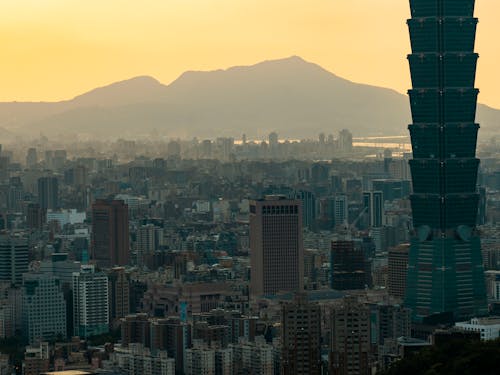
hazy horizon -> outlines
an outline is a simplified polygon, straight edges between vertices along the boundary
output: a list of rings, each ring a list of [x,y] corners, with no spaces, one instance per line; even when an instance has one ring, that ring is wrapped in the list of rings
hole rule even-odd
[[[392,0],[373,2],[354,0],[347,2],[319,0],[313,2],[301,0],[242,0],[238,1],[218,0],[211,2],[203,0],[150,0],[145,3],[89,0],[85,2],[45,0],[24,0],[13,2],[1,2],[0,10],[4,16],[0,35],[6,58],[0,60],[0,101],[55,101],[66,100],[95,88],[136,76],[152,76],[167,85],[185,71],[206,71],[253,64],[260,61],[297,55],[351,81],[390,88],[404,94],[410,86],[409,70],[406,58],[410,45],[405,19],[409,17],[409,3]],[[476,16],[480,19],[476,50],[481,55],[476,86],[481,90],[480,102],[500,109],[500,77],[497,73],[500,51],[492,40],[500,31],[496,18],[500,10],[500,4],[491,0],[483,0],[477,4]]]

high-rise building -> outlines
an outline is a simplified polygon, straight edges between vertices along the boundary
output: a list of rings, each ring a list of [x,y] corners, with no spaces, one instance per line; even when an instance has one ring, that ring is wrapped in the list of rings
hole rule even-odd
[[[29,148],[27,153],[26,160],[26,165],[28,168],[32,168],[36,166],[38,162],[38,156],[36,148]]]
[[[140,343],[147,347],[152,347],[151,338],[151,322],[147,314],[143,313],[137,314],[130,314],[125,317],[120,319],[121,334],[122,342],[122,347],[128,347],[129,344],[134,343]],[[154,345],[154,351],[164,349],[158,345]]]
[[[251,260],[251,292],[252,296],[268,295],[283,291],[299,291],[303,290],[304,256],[302,233],[302,207],[300,201],[287,199],[283,196],[266,196],[265,199],[250,202],[250,238]]]
[[[358,301],[356,297],[349,296],[344,298],[340,304],[333,306],[330,312],[331,321],[330,344],[330,370],[329,374],[338,375],[366,375],[371,374],[370,357],[371,353],[370,334],[370,311],[368,306]]]
[[[413,311],[413,318],[419,321],[436,314],[452,316],[457,319],[486,314],[486,294],[479,236],[475,227],[478,209],[477,177],[479,161],[476,157],[476,142],[479,125],[475,123],[478,90],[474,86],[476,66],[478,54],[474,53],[474,47],[477,19],[473,17],[475,0],[410,0],[412,18],[408,22],[411,41],[412,53],[408,56],[413,87],[409,92],[413,123],[409,127],[413,150],[413,158],[410,162],[413,185],[411,200],[415,232],[411,241],[407,287],[405,302]]]
[[[183,373],[187,371],[186,356],[187,349],[191,347],[191,324],[184,322],[179,318],[173,317],[172,318],[162,319],[156,319],[151,322],[151,350],[166,350],[171,358],[175,358],[176,373]]]
[[[38,180],[38,201],[42,210],[50,209],[54,210],[59,208],[59,200],[58,181],[57,177],[40,177]]]
[[[301,294],[297,294],[293,302],[287,303],[282,306],[281,326],[282,330],[282,375],[310,375],[321,374],[321,311],[319,305],[307,301],[307,297]]]
[[[370,192],[363,192],[363,206],[367,215],[368,219],[368,226],[375,228],[382,227],[384,220],[384,199],[382,191],[372,191]]]
[[[369,261],[366,259],[364,251],[360,243],[358,247],[354,240],[336,240],[331,242],[331,285],[332,289],[341,290],[347,290],[364,289],[371,284],[370,269]]]
[[[129,234],[128,207],[122,200],[97,200],[92,206],[92,259],[95,260],[99,267],[126,266],[129,262]]]
[[[163,229],[152,224],[141,225],[137,230],[136,235],[136,240],[135,247],[137,259],[137,264],[140,266],[147,264],[146,260],[151,260],[156,250],[162,245],[163,239]]]
[[[58,278],[52,275],[44,273],[25,273],[23,283],[23,306],[22,310],[23,336],[27,338],[30,344],[41,341],[47,341],[56,339],[59,335],[62,339],[66,337],[66,305],[62,288],[62,284]]]
[[[407,244],[402,244],[398,246],[390,248],[388,252],[388,291],[391,296],[398,298],[402,300],[405,295],[407,280],[408,263],[409,245]]]
[[[302,202],[302,224],[306,227],[310,229],[314,228],[316,217],[316,197],[314,193],[310,191],[302,190],[297,192],[296,198]]]
[[[345,129],[344,129],[339,132],[338,141],[338,148],[340,152],[351,152],[353,147],[353,138],[352,134],[349,130]]]
[[[45,222],[46,217],[43,210],[41,209],[40,204],[36,203],[29,203],[26,210],[27,210],[26,219],[28,228],[32,230],[40,230]]]
[[[411,337],[411,309],[402,306],[386,303],[378,303],[370,306],[371,322],[370,321],[371,331],[371,341],[373,345],[383,345],[386,339],[396,340],[401,337]]]
[[[129,279],[123,267],[115,267],[109,271],[108,275],[109,281],[109,292],[110,322],[127,316],[130,312],[130,288]]]
[[[0,282],[7,282],[19,286],[22,284],[22,275],[28,271],[29,257],[29,251],[28,240],[26,237],[8,234],[0,234]]]
[[[81,270],[73,273],[73,324],[75,336],[85,337],[107,333],[109,329],[109,307],[108,278],[105,274],[96,272],[94,265],[82,265]]]

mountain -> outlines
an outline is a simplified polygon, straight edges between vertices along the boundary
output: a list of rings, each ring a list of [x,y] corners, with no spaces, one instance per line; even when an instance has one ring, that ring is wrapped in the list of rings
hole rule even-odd
[[[160,134],[175,137],[193,137],[240,136],[245,132],[248,138],[263,137],[271,131],[276,131],[282,136],[292,138],[316,137],[319,132],[334,133],[343,128],[349,128],[355,136],[392,135],[408,134],[406,126],[410,121],[408,97],[393,90],[351,82],[335,75],[316,65],[294,56],[289,58],[264,62],[251,66],[245,66],[207,72],[185,72],[176,80],[167,86],[150,77],[138,77],[93,90],[68,101],[56,103],[0,103],[0,127],[47,134],[82,134],[99,137],[118,137],[143,135],[155,130]],[[478,110],[478,120],[482,122],[482,135],[493,133],[495,124],[500,123],[500,111],[480,104]]]

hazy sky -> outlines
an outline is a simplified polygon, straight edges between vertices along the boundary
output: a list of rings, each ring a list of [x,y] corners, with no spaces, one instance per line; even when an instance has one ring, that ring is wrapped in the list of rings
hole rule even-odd
[[[0,101],[23,100],[57,100],[71,98],[92,88],[139,75],[151,75],[167,85],[185,70],[210,70],[238,65],[248,65],[264,60],[298,55],[309,61],[317,63],[336,74],[354,81],[389,87],[405,93],[409,85],[409,72],[406,55],[409,51],[409,39],[405,21],[409,16],[408,0],[0,0]],[[481,91],[480,102],[500,108],[500,2],[496,0],[476,0],[476,15],[480,20],[476,49],[480,56],[477,84]]]

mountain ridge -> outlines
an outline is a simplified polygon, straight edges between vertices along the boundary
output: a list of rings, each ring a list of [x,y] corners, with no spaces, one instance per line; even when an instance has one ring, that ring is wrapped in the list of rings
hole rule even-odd
[[[407,96],[394,90],[350,81],[328,71],[319,65],[306,61],[297,55],[285,59],[268,60],[249,66],[238,66],[210,71],[186,71],[167,86],[150,76],[139,76],[93,89],[69,100],[58,102],[0,102],[0,126],[12,131],[37,134],[41,131],[45,134],[82,134],[99,137],[112,137],[117,134],[135,137],[155,129],[165,136],[194,137],[239,136],[244,133],[252,137],[263,137],[271,131],[277,131],[285,137],[315,137],[319,132],[332,133],[346,127],[357,136],[390,135],[406,135],[411,116]],[[485,120],[482,133],[493,133],[495,123],[500,122],[500,110],[480,104],[478,108],[478,121]]]

